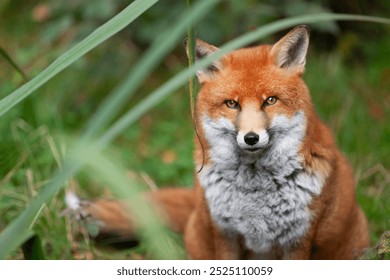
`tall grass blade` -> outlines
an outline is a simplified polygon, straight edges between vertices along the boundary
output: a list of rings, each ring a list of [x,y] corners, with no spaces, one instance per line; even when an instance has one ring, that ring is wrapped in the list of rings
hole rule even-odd
[[[226,53],[240,47],[248,44],[273,33],[295,25],[305,23],[310,23],[331,20],[356,20],[390,24],[390,20],[382,18],[352,15],[328,14],[315,14],[281,20],[264,26],[254,31],[248,33],[226,44],[216,53],[198,62],[193,66],[181,72],[153,92],[136,106],[110,127],[104,135],[95,142],[88,143],[88,145],[76,145],[66,157],[63,169],[58,171],[53,177],[52,182],[46,186],[22,213],[19,217],[12,222],[0,235],[0,259],[5,258],[10,251],[20,245],[20,237],[25,235],[40,207],[47,201],[60,189],[64,182],[72,176],[82,167],[89,162],[94,159],[93,155],[98,154],[117,136],[126,128],[141,116],[182,85],[187,82],[189,75],[194,75],[196,71],[209,65],[214,60]]]
[[[174,48],[179,40],[183,38],[183,34],[193,23],[201,18],[221,0],[201,0],[191,8],[191,12],[183,13],[176,24],[172,28],[167,30],[155,39],[151,47],[144,53],[142,57],[132,69],[126,78],[109,96],[99,109],[89,121],[85,132],[83,136],[86,138],[90,138],[100,130],[104,129],[106,125],[115,115],[123,105],[128,98],[136,91],[145,79],[165,56],[170,50]]]
[[[134,2],[113,18],[98,28],[86,38],[75,46],[63,54],[34,78],[1,100],[0,101],[0,117],[4,114],[56,75],[91,50],[121,30],[127,26],[145,11],[157,2],[159,0],[135,0]]]
[[[132,109],[123,116],[110,127],[99,140],[103,145],[107,145],[127,127],[132,124],[142,116],[146,112],[155,106],[172,93],[188,81],[188,77],[195,74],[198,70],[206,67],[214,61],[225,54],[236,49],[254,42],[255,41],[282,30],[296,25],[313,23],[325,21],[343,20],[356,21],[363,21],[386,24],[390,24],[390,19],[375,17],[344,14],[339,14],[321,13],[284,19],[265,25],[253,31],[247,33],[227,43],[216,52],[204,58],[191,67],[180,72],[157,89],[150,94]]]
[[[193,66],[195,63],[195,43],[196,39],[195,30],[193,27],[189,27],[187,31],[187,36],[186,40],[188,52],[188,63],[189,67]],[[195,121],[195,100],[194,96],[195,92],[195,80],[194,76],[190,76],[188,82],[189,88],[190,102],[191,116],[194,123],[195,124],[194,119]],[[187,6],[188,11],[190,8],[190,0],[186,0]]]
[[[13,67],[16,71],[17,72],[21,75],[24,81],[27,81],[28,79],[27,75],[25,73],[17,64],[10,56],[1,46],[0,48],[0,55]]]
[[[90,153],[89,167],[93,167],[91,171],[94,177],[98,174],[105,182],[116,196],[127,202],[127,206],[131,211],[132,215],[140,226],[140,230],[139,234],[148,248],[148,254],[157,259],[176,259],[183,256],[182,252],[175,244],[171,237],[170,233],[155,213],[151,206],[142,198],[142,194],[149,189],[130,179],[126,175],[126,169],[116,161],[98,152]]]
[[[83,140],[76,144],[67,155],[65,155],[63,168],[55,173],[51,182],[40,191],[38,195],[22,213],[19,217],[14,220],[0,235],[0,259],[5,258],[10,251],[20,245],[20,240],[15,237],[25,232],[31,225],[36,215],[39,211],[44,203],[54,196],[57,191],[63,186],[64,182],[72,177],[86,162],[91,157],[85,149],[85,137]],[[179,23],[170,30],[169,34],[173,31],[177,32],[181,31],[184,32],[188,26],[198,20],[207,13],[211,6],[208,0],[202,0],[189,14],[188,13],[184,24]],[[163,44],[159,44],[159,48],[155,48],[154,51],[159,53],[164,52],[159,49],[169,48],[178,37],[181,34],[175,34],[164,39],[171,41]],[[99,127],[94,125],[98,124],[99,118],[98,117],[90,124],[96,128],[91,128],[89,133],[93,133]],[[108,101],[106,106],[113,106],[112,109],[119,99],[113,98],[109,101]],[[101,120],[111,116],[113,113],[111,108],[110,110],[103,114],[107,114]],[[82,155],[83,162],[75,160],[74,159],[77,155]],[[122,90],[114,94],[119,95],[126,94],[127,90]],[[149,54],[156,58],[160,55]],[[99,146],[99,151],[103,149],[103,146]],[[95,146],[91,142],[89,146]],[[122,96],[118,98],[125,98]]]
[[[39,192],[37,196],[33,199],[23,212],[8,226],[0,233],[0,259],[5,259],[10,252],[21,245],[27,238],[31,237],[30,228],[36,218],[44,203],[53,197],[65,182],[73,176],[85,163],[83,162],[74,162],[72,155],[69,155],[64,165],[63,169],[57,171],[53,176],[53,180]]]

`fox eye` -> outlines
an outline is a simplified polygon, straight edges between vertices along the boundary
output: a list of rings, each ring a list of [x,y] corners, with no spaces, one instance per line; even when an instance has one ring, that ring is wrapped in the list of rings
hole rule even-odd
[[[225,103],[228,108],[234,109],[238,109],[239,107],[239,103],[237,101],[231,100],[226,100]]]
[[[277,99],[277,97],[273,96],[268,97],[265,101],[264,104],[264,105],[268,106],[269,105],[274,105],[276,103]]]

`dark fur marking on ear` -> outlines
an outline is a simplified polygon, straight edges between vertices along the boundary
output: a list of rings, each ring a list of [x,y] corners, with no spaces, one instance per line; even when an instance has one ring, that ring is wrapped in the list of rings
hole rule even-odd
[[[288,67],[291,63],[293,63],[295,59],[299,56],[299,51],[300,53],[303,44],[305,44],[305,40],[306,40],[303,36],[299,36],[296,42],[293,43],[288,50],[288,57],[286,61],[281,65],[281,69],[282,68]]]

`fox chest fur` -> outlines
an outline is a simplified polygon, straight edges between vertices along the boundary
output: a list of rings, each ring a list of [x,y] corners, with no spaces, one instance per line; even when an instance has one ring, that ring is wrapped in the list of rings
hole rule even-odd
[[[203,126],[206,138],[210,146],[209,154],[211,161],[199,174],[200,181],[205,193],[212,219],[225,234],[232,237],[239,236],[243,237],[246,247],[260,254],[264,254],[276,247],[288,248],[304,236],[308,229],[312,216],[308,208],[313,197],[320,194],[323,183],[321,177],[306,170],[303,166],[299,151],[306,127],[306,122],[304,113],[300,112],[289,118],[282,116],[275,117],[267,132],[269,136],[269,144],[258,154],[247,154],[238,148],[236,139],[237,135],[233,124],[225,119],[213,120],[207,117],[203,117]]]

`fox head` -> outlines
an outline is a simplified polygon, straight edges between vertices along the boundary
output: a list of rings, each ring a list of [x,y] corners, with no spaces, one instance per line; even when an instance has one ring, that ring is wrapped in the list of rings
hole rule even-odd
[[[196,111],[200,129],[206,139],[209,146],[219,146],[221,154],[226,153],[232,155],[232,149],[244,155],[256,156],[277,142],[282,143],[285,135],[291,136],[288,141],[284,141],[284,145],[299,145],[305,133],[306,123],[312,108],[309,92],[302,78],[309,41],[309,29],[305,26],[298,26],[273,45],[264,45],[236,50],[223,56],[207,68],[197,72],[198,79],[201,84],[201,89],[198,96]],[[197,39],[195,48],[197,60],[216,52],[218,48]]]

